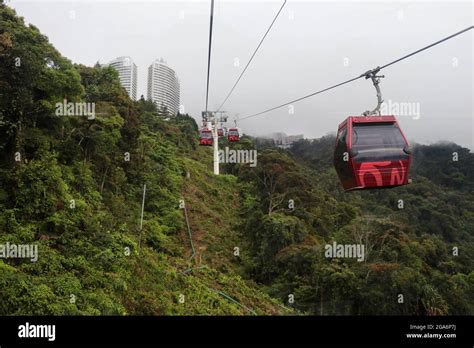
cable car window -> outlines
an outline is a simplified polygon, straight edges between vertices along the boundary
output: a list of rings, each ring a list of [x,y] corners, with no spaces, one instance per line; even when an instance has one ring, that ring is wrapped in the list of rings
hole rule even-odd
[[[238,131],[236,130],[229,130],[228,133],[228,135],[239,135]]]
[[[202,131],[200,136],[202,137],[200,138],[203,138],[207,139],[212,138],[212,132],[206,132]]]
[[[346,141],[347,135],[347,128],[344,128],[339,131],[337,138],[335,150],[334,155],[334,163],[336,170],[340,177],[341,181],[351,180],[352,176],[350,165],[348,158],[345,154],[347,153],[347,145]],[[347,157],[347,161],[343,160]]]
[[[408,160],[408,154],[403,151],[406,144],[401,132],[396,123],[377,123],[353,123],[352,145],[353,157],[356,162],[390,161],[403,160]]]

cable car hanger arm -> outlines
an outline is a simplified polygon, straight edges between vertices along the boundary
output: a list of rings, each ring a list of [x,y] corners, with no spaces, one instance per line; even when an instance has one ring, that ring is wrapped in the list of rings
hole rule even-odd
[[[379,67],[378,67],[376,68],[368,71],[360,76],[360,77],[365,76],[365,79],[371,79],[376,89],[377,95],[377,106],[371,111],[367,110],[361,115],[368,116],[376,115],[380,116],[380,108],[383,102],[380,87],[379,88],[380,78],[386,77],[383,75],[377,75],[381,68]]]

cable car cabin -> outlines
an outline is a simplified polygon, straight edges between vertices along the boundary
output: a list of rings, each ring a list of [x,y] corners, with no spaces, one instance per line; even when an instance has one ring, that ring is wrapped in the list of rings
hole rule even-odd
[[[228,141],[231,142],[239,142],[240,138],[240,134],[239,133],[238,128],[229,128],[228,133]]]
[[[206,146],[212,146],[213,144],[213,137],[212,132],[210,129],[204,128],[206,129],[201,129],[200,136],[200,140],[199,145]]]
[[[339,125],[334,155],[334,165],[342,185],[345,190],[381,188],[404,185],[408,183],[409,168],[412,158],[411,152],[407,141],[394,116],[351,116]]]
[[[224,136],[224,130],[223,128],[219,128],[217,131],[218,136],[220,137]]]

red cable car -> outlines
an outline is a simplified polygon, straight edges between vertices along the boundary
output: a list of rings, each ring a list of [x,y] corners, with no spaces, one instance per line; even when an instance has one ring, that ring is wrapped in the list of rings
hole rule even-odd
[[[231,142],[239,142],[240,138],[240,136],[238,128],[229,128],[228,133],[228,141]]]
[[[352,190],[391,187],[409,184],[408,174],[412,156],[408,143],[394,116],[351,116],[339,125],[334,155],[334,165],[343,187],[346,191]]]
[[[364,74],[366,79],[371,79],[377,92],[377,107],[371,111],[365,111],[362,116],[350,116],[339,125],[334,154],[334,162],[335,168],[343,187],[347,191],[352,190],[393,187],[408,184],[409,169],[412,159],[411,151],[407,140],[394,116],[380,116],[380,109],[383,101],[379,86],[380,78],[385,77],[377,75],[381,67],[368,71]]]
[[[219,137],[225,136],[224,135],[224,129],[222,128],[218,128],[217,133]]]
[[[212,132],[210,129],[204,128],[200,130],[200,136],[199,145],[206,146],[212,146],[213,144],[213,137]]]

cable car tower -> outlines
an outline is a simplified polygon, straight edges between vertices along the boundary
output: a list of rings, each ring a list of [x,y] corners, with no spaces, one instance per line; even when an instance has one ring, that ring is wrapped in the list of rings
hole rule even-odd
[[[219,164],[218,143],[218,137],[219,139],[218,130],[220,128],[222,128],[222,123],[227,122],[228,117],[225,111],[203,111],[202,114],[203,128],[210,129],[212,130],[213,148],[213,152],[214,174],[219,176]]]

